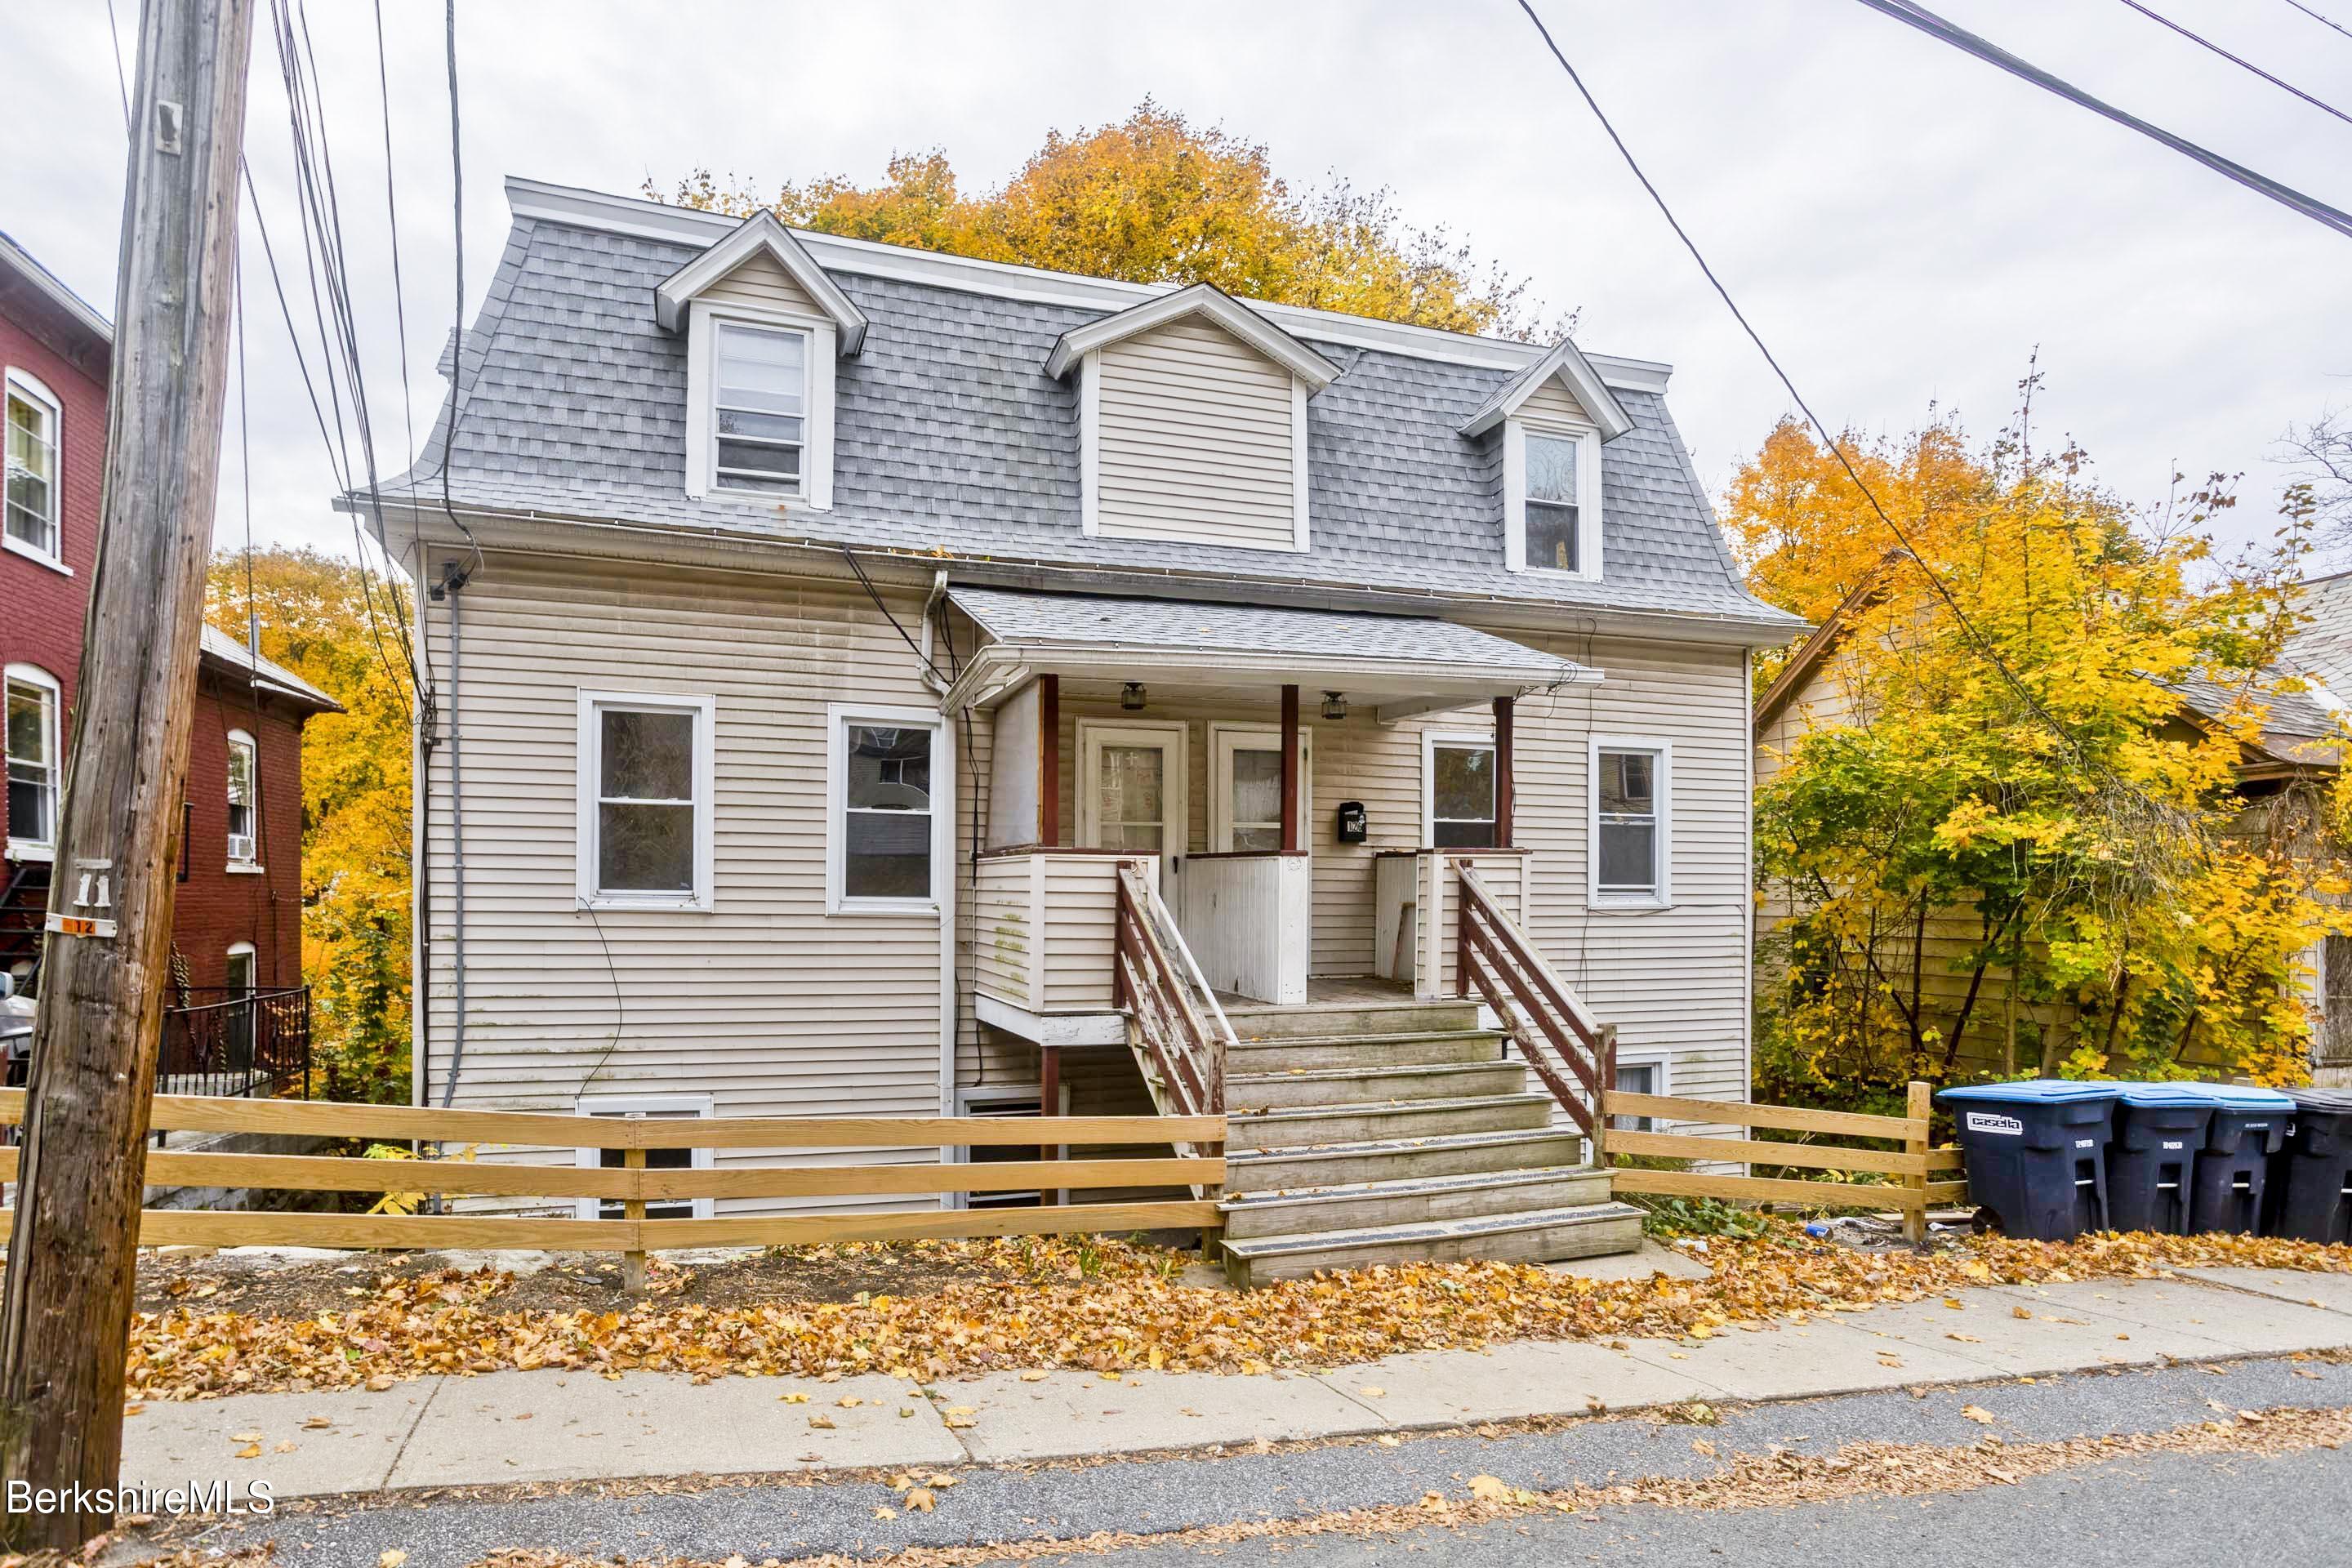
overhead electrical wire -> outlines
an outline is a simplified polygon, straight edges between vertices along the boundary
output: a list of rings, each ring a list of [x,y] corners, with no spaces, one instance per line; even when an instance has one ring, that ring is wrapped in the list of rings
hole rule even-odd
[[[1864,5],[2087,110],[2133,130],[2346,237],[2352,237],[2352,214],[2348,214],[2112,105],[2104,100],[1908,0],[1859,0]]]
[[[2198,45],[2328,114],[2352,125],[2351,114],[2257,66],[2137,0],[2121,0],[2122,4]]]
[[[453,236],[455,249],[455,301],[451,351],[449,412],[443,440],[440,478],[443,509],[450,522],[465,536],[473,552],[467,574],[480,567],[483,554],[477,536],[457,516],[451,499],[451,475],[464,398],[465,351],[465,249],[463,228],[463,175],[459,88],[457,46],[457,0],[446,0],[446,58],[449,103],[453,192]]]
[[[1899,541],[1975,649],[2017,695],[2029,711],[2080,759],[2088,755],[2073,733],[2019,678],[1963,609],[1952,590],[1879,500],[1828,426],[1819,418],[1652,182],[1528,0],[1517,0],[1520,6],[1630,169],[1736,321],[1882,523]]]
[[[2352,30],[2347,28],[2297,0],[2284,0],[2295,10],[2347,37],[2352,37]]]
[[[387,61],[383,24],[382,0],[373,0],[373,9],[376,47],[384,162],[384,178],[396,342],[404,421],[404,451],[414,457],[418,452],[414,427],[414,402],[407,347],[404,299],[395,185]],[[415,679],[420,689],[420,700],[429,710],[432,687],[429,649],[421,637],[415,647]],[[424,567],[421,531],[412,505],[410,546],[416,577],[421,580]],[[378,540],[389,553],[389,541]]]

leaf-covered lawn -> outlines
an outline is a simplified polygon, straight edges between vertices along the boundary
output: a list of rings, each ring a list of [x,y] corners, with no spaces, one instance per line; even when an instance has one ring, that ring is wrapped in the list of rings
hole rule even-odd
[[[127,1396],[184,1400],[229,1393],[376,1385],[436,1373],[541,1368],[807,1376],[878,1372],[925,1379],[1011,1368],[1151,1369],[1246,1373],[1353,1363],[1405,1351],[1475,1347],[1510,1340],[1662,1335],[1705,1338],[1728,1325],[1909,1300],[1971,1285],[2154,1276],[2180,1267],[2247,1266],[2352,1273],[2352,1247],[2247,1237],[2099,1237],[2060,1245],[1984,1237],[1938,1253],[1866,1253],[1811,1239],[1780,1223],[1762,1238],[1710,1242],[1708,1279],[1599,1281],[1511,1264],[1418,1265],[1282,1283],[1243,1294],[1181,1283],[1164,1251],[1114,1242],[1072,1245],[1000,1241],[897,1245],[973,1265],[972,1278],[927,1293],[831,1302],[723,1307],[652,1300],[625,1311],[515,1310],[498,1302],[507,1277],[490,1271],[383,1277],[345,1309],[299,1319],[171,1309],[133,1321]]]

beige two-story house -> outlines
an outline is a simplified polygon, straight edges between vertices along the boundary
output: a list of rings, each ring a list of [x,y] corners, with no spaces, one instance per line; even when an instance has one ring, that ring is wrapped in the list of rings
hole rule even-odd
[[[1738,1099],[1746,1090],[1750,942],[1748,655],[1802,628],[1745,592],[1665,405],[1666,365],[1228,298],[1212,288],[1136,285],[975,261],[514,179],[512,232],[480,314],[448,362],[454,390],[425,453],[383,498],[386,540],[415,570],[434,700],[421,734],[416,1094],[431,1103],[670,1115],[1006,1114],[1217,1110],[1231,1113],[1228,1246],[1259,1275],[1394,1256],[1559,1257],[1632,1244],[1584,1144],[1597,1084]],[[975,1183],[927,1203],[1022,1201]],[[845,1147],[842,1163],[911,1158]]]

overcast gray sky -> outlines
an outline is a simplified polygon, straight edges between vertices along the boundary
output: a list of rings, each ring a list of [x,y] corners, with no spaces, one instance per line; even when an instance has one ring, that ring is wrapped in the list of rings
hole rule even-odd
[[[1539,0],[1539,9],[1651,174],[1825,420],[1880,433],[1906,431],[1939,405],[1987,437],[2010,415],[2030,353],[2041,353],[2040,428],[2079,437],[2112,487],[2142,503],[2161,500],[2174,469],[2245,474],[2237,535],[2266,533],[2284,473],[2273,458],[2283,430],[2352,399],[2352,243],[2173,154],[1846,0]],[[469,317],[502,245],[509,173],[628,194],[705,164],[768,184],[834,171],[870,182],[893,151],[944,146],[969,190],[1000,183],[1052,128],[1118,121],[1144,97],[1262,142],[1295,184],[1333,174],[1392,190],[1409,219],[1446,226],[1523,276],[1552,309],[1580,308],[1582,347],[1674,363],[1671,401],[1706,479],[1717,489],[1789,405],[1509,0],[1422,4],[790,4],[775,0],[458,0]],[[2096,93],[2336,205],[2352,207],[2352,130],[2111,0],[1941,0],[1940,12]],[[121,100],[105,0],[0,6],[0,89],[14,149],[0,175],[0,225],[110,314],[123,165]],[[449,325],[452,250],[448,109],[438,0],[383,0],[412,379],[421,429],[443,390],[431,367]],[[403,453],[373,29],[365,0],[309,0],[383,451]],[[250,245],[254,535],[351,552],[351,524],[328,510],[332,477]],[[2352,40],[2279,0],[2153,0],[2159,10],[2319,96],[2352,110]],[[280,260],[297,234],[284,101],[267,34],[257,37],[247,143]],[[218,539],[243,537],[232,424]],[[117,0],[128,60],[138,0]],[[2352,27],[2352,0],[2308,2]]]

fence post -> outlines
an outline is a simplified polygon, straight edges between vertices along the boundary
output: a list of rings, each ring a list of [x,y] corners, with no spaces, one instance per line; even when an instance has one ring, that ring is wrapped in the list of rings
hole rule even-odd
[[[639,1173],[631,1183],[628,1195],[624,1201],[624,1217],[634,1225],[641,1226],[645,1217],[646,1205],[642,1194],[642,1173],[646,1167],[646,1152],[641,1145],[624,1149],[624,1168]],[[623,1254],[623,1289],[633,1297],[645,1293],[646,1254],[641,1249],[632,1248]]]
[[[1472,947],[1473,916],[1470,888],[1459,878],[1463,863],[1458,860],[1448,860],[1444,864],[1456,872],[1455,895],[1457,902],[1455,941],[1456,997],[1467,999],[1472,992]],[[1441,868],[1437,877],[1438,896],[1442,901],[1444,872]]]
[[[1612,1022],[1601,1025],[1597,1066],[1598,1089],[1594,1097],[1593,1120],[1589,1163],[1605,1169],[1610,1166],[1605,1146],[1608,1124],[1607,1100],[1615,1084],[1618,1026]]]
[[[1908,1084],[1906,1108],[1906,1152],[1920,1163],[1920,1171],[1904,1177],[1904,1236],[1913,1245],[1924,1244],[1927,1236],[1925,1161],[1930,1147],[1930,1116],[1932,1106],[1932,1088],[1928,1083],[1915,1079]]]

